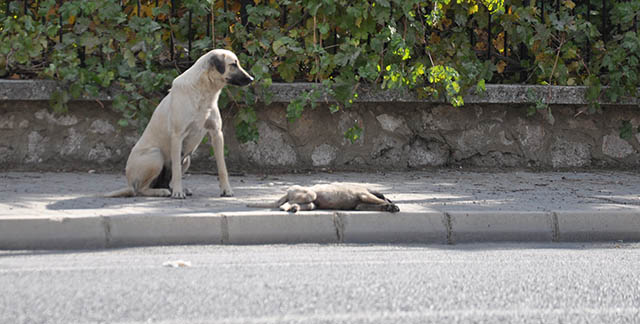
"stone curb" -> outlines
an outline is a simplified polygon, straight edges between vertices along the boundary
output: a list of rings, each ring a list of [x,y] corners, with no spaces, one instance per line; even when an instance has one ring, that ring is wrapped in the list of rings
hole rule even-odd
[[[78,217],[57,219],[45,218],[12,218],[0,219],[0,249],[86,249],[134,246],[200,244],[347,243],[422,243],[451,244],[467,242],[488,242],[511,241],[519,242],[608,241],[640,241],[640,212],[622,211],[596,211],[518,212],[495,211],[443,212],[426,210],[403,212],[392,214],[376,212],[318,211],[295,214],[271,211],[231,212],[222,214],[144,215],[128,215],[93,217]]]

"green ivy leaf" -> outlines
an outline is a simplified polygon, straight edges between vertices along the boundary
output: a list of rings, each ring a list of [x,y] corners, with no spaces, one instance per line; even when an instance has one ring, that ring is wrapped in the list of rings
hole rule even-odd
[[[619,130],[619,137],[626,140],[631,139],[633,135],[633,127],[630,120],[624,120]]]
[[[363,129],[357,124],[355,124],[345,132],[344,137],[350,141],[353,144],[359,139],[361,138],[363,131]]]

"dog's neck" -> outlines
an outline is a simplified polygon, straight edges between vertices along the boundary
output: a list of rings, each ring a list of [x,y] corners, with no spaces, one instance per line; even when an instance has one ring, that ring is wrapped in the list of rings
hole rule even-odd
[[[188,91],[191,95],[198,94],[200,98],[192,98],[199,102],[198,107],[208,109],[216,109],[219,96],[225,84],[217,80],[210,79],[207,73],[204,69],[200,68],[198,62],[196,64],[181,74],[173,81],[171,91]]]

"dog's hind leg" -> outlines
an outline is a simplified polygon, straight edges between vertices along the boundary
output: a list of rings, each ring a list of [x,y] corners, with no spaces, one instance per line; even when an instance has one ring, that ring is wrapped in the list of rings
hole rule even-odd
[[[159,149],[155,148],[140,153],[130,158],[127,164],[126,173],[129,184],[133,189],[135,195],[163,197],[171,196],[171,192],[166,186],[163,172],[164,166],[164,160],[162,154]]]

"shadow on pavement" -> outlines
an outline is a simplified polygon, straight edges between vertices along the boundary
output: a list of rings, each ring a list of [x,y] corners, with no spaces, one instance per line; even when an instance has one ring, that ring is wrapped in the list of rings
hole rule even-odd
[[[46,208],[50,210],[66,210],[87,209],[108,208],[122,206],[131,206],[137,203],[143,203],[148,205],[150,203],[160,203],[167,200],[167,198],[151,198],[145,197],[144,200],[139,200],[135,198],[98,198],[90,196],[84,196],[70,199],[60,200],[47,205]]]

